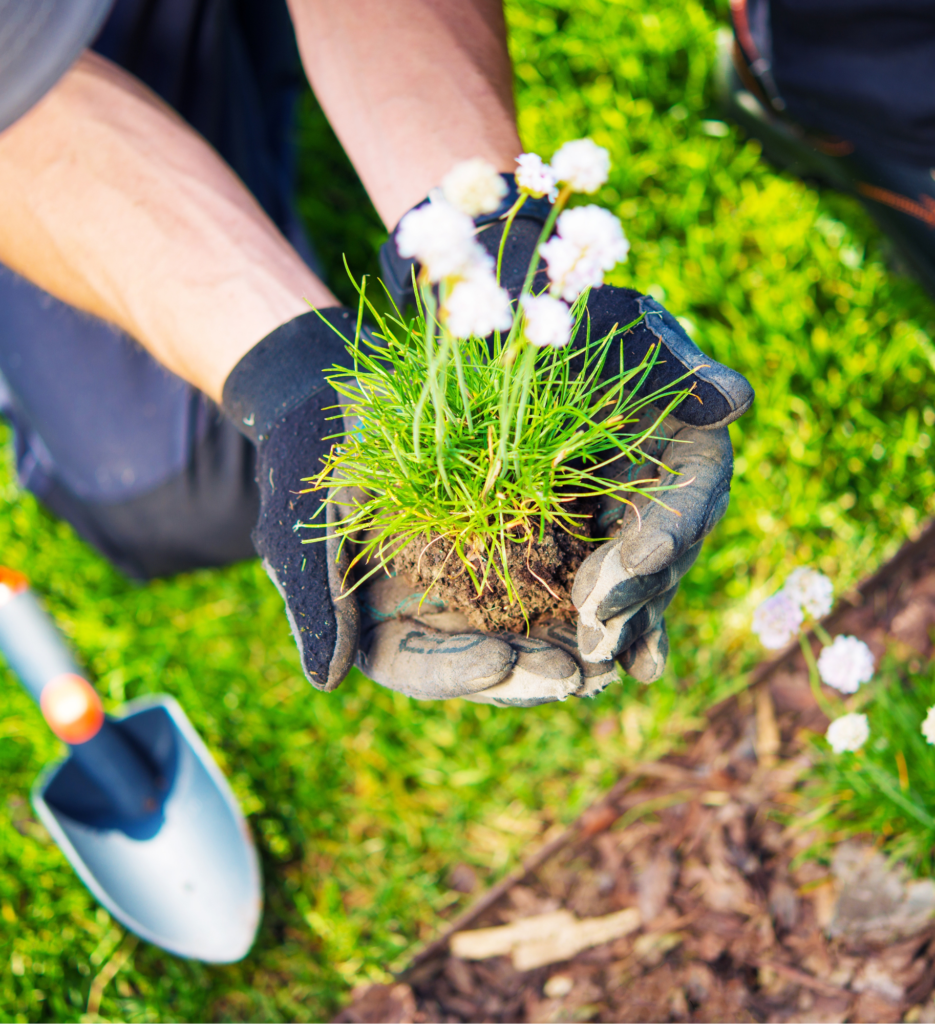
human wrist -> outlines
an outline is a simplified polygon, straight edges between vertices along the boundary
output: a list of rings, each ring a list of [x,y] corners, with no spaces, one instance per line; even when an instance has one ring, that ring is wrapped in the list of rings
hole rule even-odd
[[[350,311],[340,305],[311,311],[289,320],[268,334],[242,357],[229,373],[223,385],[221,403],[222,410],[245,436],[258,445],[266,440],[277,423],[305,401],[329,385],[324,374],[334,365],[342,363],[346,356],[346,342],[352,339],[356,325]]]

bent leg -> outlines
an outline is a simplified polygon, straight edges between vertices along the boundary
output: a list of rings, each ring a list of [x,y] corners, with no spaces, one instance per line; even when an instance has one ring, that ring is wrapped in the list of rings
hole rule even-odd
[[[20,482],[126,574],[142,579],[253,557],[250,535],[258,511],[258,495],[254,479],[254,449],[204,395],[160,366],[134,340],[115,327],[56,300],[6,268],[0,266],[0,410],[14,426],[17,468]]]

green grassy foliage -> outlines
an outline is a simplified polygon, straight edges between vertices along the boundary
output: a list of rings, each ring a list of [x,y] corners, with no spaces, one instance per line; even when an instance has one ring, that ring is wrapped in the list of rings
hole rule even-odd
[[[647,494],[662,502],[675,484],[655,487],[626,482],[609,484],[598,472],[628,465],[657,471],[638,446],[660,436],[660,422],[689,392],[677,384],[649,392],[643,386],[657,357],[650,351],[638,365],[624,367],[620,337],[628,327],[624,324],[600,339],[583,327],[587,292],[574,305],[576,343],[564,349],[538,348],[524,341],[516,324],[508,335],[495,334],[492,353],[483,338],[454,339],[445,332],[438,341],[431,311],[406,321],[397,311],[384,317],[370,304],[379,342],[362,333],[348,346],[354,370],[337,370],[328,377],[344,402],[344,419],[357,425],[334,445],[309,488],[336,507],[338,519],[328,533],[351,545],[365,535],[349,562],[353,590],[392,568],[393,558],[412,541],[431,543],[442,537],[479,593],[499,580],[526,617],[522,597],[511,576],[508,548],[541,541],[547,526],[581,536],[583,514],[569,500],[598,501],[602,496]],[[336,477],[347,490],[367,495],[347,510],[346,497],[329,498],[328,491]],[[327,532],[309,522],[303,535],[305,544],[324,541]],[[423,302],[435,304],[430,289],[424,289]]]
[[[256,563],[137,587],[128,583],[8,483],[2,490],[0,541],[4,562],[27,570],[100,685],[109,708],[143,692],[170,692],[177,696],[233,783],[263,853],[267,906],[258,947],[243,964],[218,969],[182,962],[143,944],[104,995],[103,1015],[120,1020],[323,1019],[350,984],[400,966],[407,948],[430,931],[432,921],[465,901],[444,884],[449,869],[463,859],[475,865],[484,880],[502,872],[544,823],[569,817],[612,778],[619,753],[609,736],[591,738],[589,728],[610,708],[564,704],[547,717],[453,703],[434,705],[410,701],[354,676],[331,697],[311,690],[302,677],[278,596]],[[5,794],[0,810],[0,1005],[7,1020],[74,1020],[83,1012],[92,980],[121,940],[121,931],[99,910],[31,815],[26,798],[37,771],[59,752],[29,699],[4,671],[4,720],[0,733],[0,754]]]
[[[904,860],[914,871],[931,876],[935,863],[935,775],[932,770],[935,753],[920,731],[929,708],[935,705],[935,665],[912,660],[908,665],[890,652],[883,662],[875,680],[845,701],[839,701],[842,711],[858,710],[867,716],[871,736],[860,751],[835,755],[823,737],[814,737],[812,758],[815,766],[804,788],[792,797],[794,801],[788,821],[801,831],[814,829],[815,841],[802,856],[825,858],[830,844],[852,835],[870,836],[879,841],[890,856]]]
[[[183,962],[140,944],[103,992],[100,1014],[119,1020],[325,1020],[351,986],[400,965],[407,951],[465,902],[445,884],[451,866],[466,860],[486,883],[506,871],[530,837],[571,817],[628,762],[660,753],[760,655],[747,633],[751,608],[796,564],[815,563],[843,587],[871,569],[931,510],[935,490],[929,449],[935,418],[933,308],[916,285],[887,271],[884,245],[855,202],[817,193],[759,163],[757,147],[718,121],[710,93],[718,12],[697,0],[509,0],[507,8],[517,69],[519,114],[527,146],[548,157],[561,140],[589,134],[612,151],[614,175],[598,198],[620,214],[633,245],[631,261],[617,277],[664,299],[712,355],[748,374],[759,394],[754,410],[732,429],[739,456],[732,505],[670,609],[674,669],[650,690],[626,683],[597,699],[526,710],[498,710],[455,702],[435,706],[405,700],[354,676],[331,696],[313,692],[302,679],[279,597],[254,563],[137,587],[128,583],[13,486],[8,465],[0,481],[0,560],[30,574],[101,686],[109,708],[141,693],[167,691],[176,695],[234,783],[263,852],[267,908],[257,948],[244,963],[219,969]],[[85,892],[24,803],[33,777],[58,750],[33,707],[4,671],[0,759],[5,780],[0,817],[0,1007],[7,1020],[79,1020],[93,983],[123,937]],[[308,105],[302,127],[303,208],[338,293],[346,296],[337,260],[345,250],[356,272],[372,271],[381,230],[321,116]]]

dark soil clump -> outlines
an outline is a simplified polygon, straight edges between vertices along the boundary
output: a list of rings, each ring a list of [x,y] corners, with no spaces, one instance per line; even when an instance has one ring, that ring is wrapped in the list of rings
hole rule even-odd
[[[466,614],[472,626],[485,632],[507,632],[524,633],[539,620],[547,618],[573,622],[577,613],[571,600],[571,590],[577,569],[593,548],[593,543],[575,537],[560,528],[547,524],[542,541],[537,538],[532,544],[518,537],[507,548],[509,574],[520,600],[511,604],[505,587],[492,567],[483,590],[480,595],[459,557],[451,551],[452,543],[434,534],[411,541],[395,558],[396,571],[407,578],[414,587],[432,588],[431,592],[447,602],[449,606]],[[585,537],[591,534],[591,515],[581,520],[577,532]],[[485,567],[479,555],[473,563],[478,580],[483,577]]]

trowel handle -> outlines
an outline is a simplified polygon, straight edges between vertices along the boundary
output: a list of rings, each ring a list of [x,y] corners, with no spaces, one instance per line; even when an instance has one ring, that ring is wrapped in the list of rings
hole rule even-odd
[[[159,797],[151,769],[113,722],[106,718],[99,695],[76,664],[58,630],[28,586],[28,580],[21,574],[0,565],[0,650],[24,687],[39,704],[46,722],[57,736],[69,745],[78,764],[111,799],[115,812],[122,816],[138,819],[152,813],[158,807]]]
[[[23,685],[40,705],[43,692],[49,682],[61,676],[83,677],[55,625],[29,589],[26,577],[0,565],[0,650]]]

